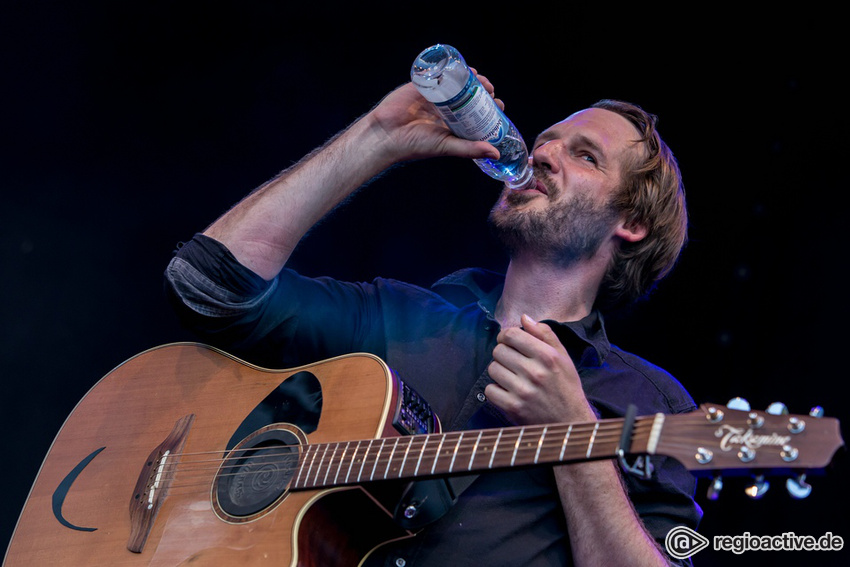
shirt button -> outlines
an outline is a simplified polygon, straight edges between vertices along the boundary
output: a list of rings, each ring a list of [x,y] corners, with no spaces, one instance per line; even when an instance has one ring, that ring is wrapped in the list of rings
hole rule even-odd
[[[404,558],[399,557],[399,558],[396,559],[395,564],[398,567],[404,567],[406,564],[406,562]]]
[[[486,397],[484,393],[483,392],[479,392],[477,395],[477,398],[479,402],[483,403],[486,401]]]

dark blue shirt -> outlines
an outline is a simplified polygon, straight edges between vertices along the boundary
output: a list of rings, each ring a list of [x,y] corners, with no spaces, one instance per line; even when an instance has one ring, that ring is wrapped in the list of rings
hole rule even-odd
[[[510,422],[483,394],[490,381],[487,370],[500,328],[492,315],[503,286],[503,276],[479,269],[464,270],[441,279],[429,289],[380,277],[369,283],[347,283],[328,278],[308,278],[286,269],[270,283],[240,265],[224,246],[200,234],[180,248],[166,271],[166,281],[182,320],[209,343],[262,366],[287,368],[351,352],[368,352],[379,356],[429,403],[448,430],[507,426]],[[564,517],[550,467],[482,473],[444,517],[415,538],[375,551],[387,565],[434,565],[543,566],[572,564]],[[601,314],[595,312],[579,322],[548,321],[572,357],[589,400],[600,418],[623,416],[629,404],[637,405],[638,415],[694,411],[694,401],[677,380],[660,368],[609,343]],[[629,495],[647,529],[660,543],[671,528],[681,524],[695,529],[702,514],[693,497],[696,479],[674,459],[651,457],[654,473],[650,481],[623,475]]]

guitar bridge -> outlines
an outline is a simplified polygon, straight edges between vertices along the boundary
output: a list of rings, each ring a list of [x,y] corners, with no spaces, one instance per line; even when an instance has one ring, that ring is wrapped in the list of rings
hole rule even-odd
[[[154,521],[173,479],[173,472],[179,460],[195,415],[190,414],[177,421],[173,429],[166,439],[152,451],[141,471],[130,505],[131,534],[126,548],[135,553],[141,553],[146,542]]]

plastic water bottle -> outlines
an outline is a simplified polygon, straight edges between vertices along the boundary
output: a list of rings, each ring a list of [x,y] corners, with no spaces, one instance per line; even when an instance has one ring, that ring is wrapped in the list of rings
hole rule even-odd
[[[528,152],[525,142],[513,124],[501,110],[470,69],[461,55],[453,46],[438,43],[421,52],[411,67],[411,80],[423,96],[435,106],[448,126],[456,136],[470,140],[487,141],[496,147],[500,153],[500,159],[475,159],[475,163],[488,175],[507,184],[510,189],[520,189],[532,181],[533,173],[528,163]]]

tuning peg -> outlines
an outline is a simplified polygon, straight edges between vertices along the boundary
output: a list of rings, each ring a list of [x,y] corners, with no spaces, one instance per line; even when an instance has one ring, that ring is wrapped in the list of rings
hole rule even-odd
[[[781,402],[774,402],[767,407],[766,413],[773,415],[785,415],[789,413],[789,412],[785,404]]]
[[[751,408],[749,403],[746,399],[739,397],[734,397],[727,403],[727,407],[734,410],[749,411]]]
[[[721,492],[723,488],[723,479],[719,476],[715,476],[712,480],[708,487],[707,492],[707,499],[714,501],[718,499]]]
[[[812,492],[812,486],[806,482],[806,474],[804,473],[795,477],[787,479],[786,484],[786,488],[790,495],[791,496],[796,499],[804,499]]]
[[[810,410],[809,415],[813,417],[820,418],[824,416],[824,409],[820,406],[815,406]]]
[[[745,489],[745,493],[752,499],[759,499],[767,492],[770,487],[770,483],[765,479],[763,475],[757,475],[754,479],[753,483]]]

